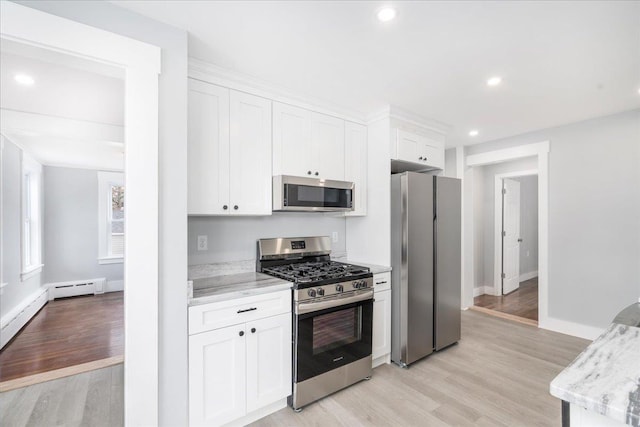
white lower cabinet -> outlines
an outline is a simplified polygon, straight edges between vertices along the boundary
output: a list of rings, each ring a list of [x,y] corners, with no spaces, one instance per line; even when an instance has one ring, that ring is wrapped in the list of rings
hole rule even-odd
[[[291,395],[291,362],[292,358],[291,335],[292,320],[290,310],[285,313],[203,332],[189,336],[189,413],[191,426],[199,426],[244,425],[285,406],[287,396]],[[201,305],[190,309],[201,309]]]
[[[391,343],[391,290],[390,273],[374,274],[374,296],[373,319],[372,342],[372,359],[373,367],[386,363],[390,363]]]

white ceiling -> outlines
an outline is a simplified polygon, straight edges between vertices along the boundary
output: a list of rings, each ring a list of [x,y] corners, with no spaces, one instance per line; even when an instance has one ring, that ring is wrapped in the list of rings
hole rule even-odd
[[[0,129],[5,136],[26,150],[43,164],[102,169],[123,169],[124,97],[124,83],[122,71],[113,67],[56,52],[1,39],[0,44],[0,108],[1,118]],[[30,86],[19,85],[14,78],[19,72],[33,77],[35,83]]]
[[[463,145],[491,140],[640,107],[640,2],[590,1],[521,2],[517,1],[474,2],[432,1],[393,2],[398,11],[398,19],[384,24],[376,21],[375,12],[384,3],[371,1],[261,2],[163,1],[113,1],[118,5],[189,31],[189,55],[269,82],[301,94],[324,99],[367,115],[391,104],[452,126],[447,146]],[[494,75],[503,76],[504,83],[494,88],[486,87],[485,80]],[[468,136],[469,129],[478,129],[480,133],[475,139]]]

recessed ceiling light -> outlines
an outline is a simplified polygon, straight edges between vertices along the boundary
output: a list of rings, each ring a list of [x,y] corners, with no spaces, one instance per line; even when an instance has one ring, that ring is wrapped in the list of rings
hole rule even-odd
[[[487,81],[487,85],[491,86],[495,86],[499,85],[502,81],[502,78],[498,76],[496,76],[491,78]]]
[[[32,77],[26,74],[16,74],[14,78],[16,82],[22,85],[29,86],[33,85],[35,81]]]
[[[387,22],[393,20],[396,16],[397,12],[395,11],[397,10],[392,7],[382,7],[377,13],[377,17],[379,21],[383,22]]]
[[[474,137],[478,135],[479,133],[479,131],[477,130],[472,130],[469,132],[469,136]]]

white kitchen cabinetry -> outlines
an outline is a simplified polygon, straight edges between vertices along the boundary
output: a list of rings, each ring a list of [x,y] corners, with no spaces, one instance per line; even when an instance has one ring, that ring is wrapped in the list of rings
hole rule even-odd
[[[271,215],[271,163],[264,160],[271,158],[271,100],[191,79],[189,83],[188,138],[188,214],[193,215]]]
[[[285,175],[302,176],[333,180],[344,180],[345,170],[345,124],[344,120],[281,103],[274,102],[273,109],[273,175]]]
[[[286,397],[291,394],[291,363],[292,359],[291,340],[291,290],[285,290],[266,294],[241,298],[237,301],[224,301],[190,307],[189,312],[190,331],[189,342],[189,404],[190,426],[218,426],[230,423],[242,425],[247,424],[286,406]],[[271,314],[281,306],[280,314],[264,317],[259,313]],[[288,304],[279,304],[286,297]],[[247,320],[237,324],[245,315]],[[198,333],[192,332],[206,330]]]
[[[443,142],[416,133],[401,129],[397,129],[395,141],[392,141],[392,146],[391,153],[392,159],[415,164],[418,168],[423,165],[425,169],[444,169],[444,147]]]
[[[347,216],[364,216],[367,212],[367,130],[366,126],[350,122],[345,122],[345,180],[351,182],[355,182],[354,203],[354,211],[346,213]]]
[[[386,363],[390,363],[391,343],[391,276],[389,272],[374,275],[374,296],[373,319],[372,342],[372,361],[373,367]]]

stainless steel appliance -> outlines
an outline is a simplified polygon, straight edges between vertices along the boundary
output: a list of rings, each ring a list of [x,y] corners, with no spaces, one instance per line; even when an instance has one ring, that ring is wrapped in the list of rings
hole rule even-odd
[[[348,211],[353,210],[354,183],[350,182],[280,175],[273,177],[273,211],[306,211],[325,212]]]
[[[288,404],[297,410],[310,403],[361,380],[371,378],[372,368],[373,277],[370,268],[330,261],[330,241],[328,237],[260,239],[257,243],[257,271],[293,282],[293,390]]]
[[[392,349],[391,360],[404,367],[423,357],[457,342],[460,338],[461,260],[461,185],[458,179],[430,175],[412,172],[407,172],[391,176],[391,215],[392,299]]]

